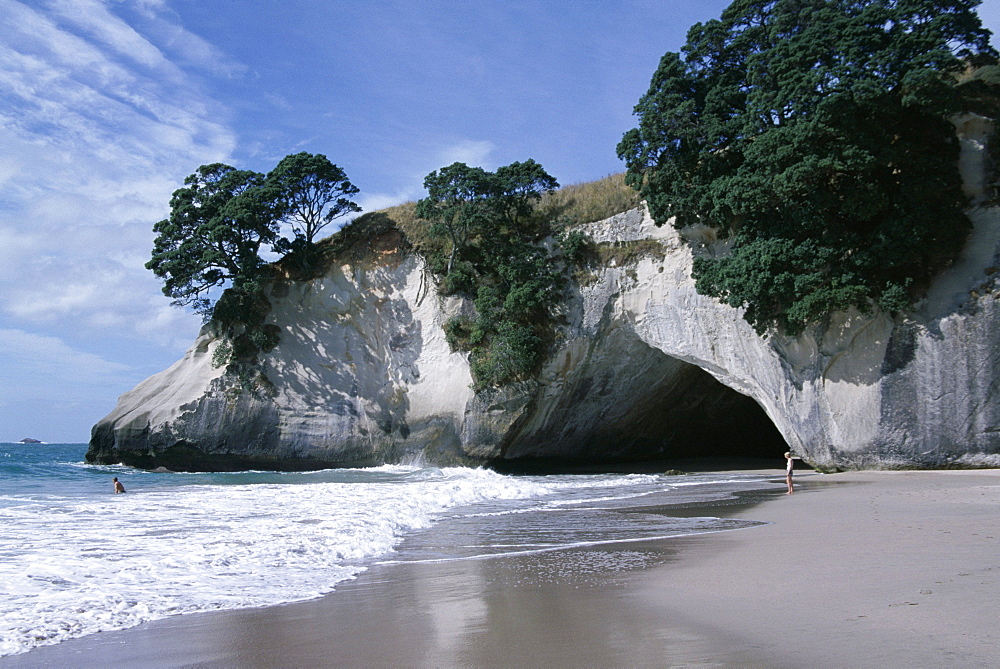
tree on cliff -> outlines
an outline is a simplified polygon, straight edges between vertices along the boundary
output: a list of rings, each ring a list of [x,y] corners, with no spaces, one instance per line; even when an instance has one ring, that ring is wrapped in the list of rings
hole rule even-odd
[[[793,335],[833,310],[878,305],[892,312],[907,307],[927,281],[958,253],[970,229],[957,168],[958,143],[949,118],[982,92],[982,79],[967,85],[967,69],[997,62],[975,10],[979,0],[735,0],[718,19],[692,27],[681,53],[667,53],[635,110],[640,122],[618,145],[618,155],[627,162],[627,181],[643,195],[657,224],[707,225],[729,241],[727,254],[696,257],[693,273],[698,291],[745,310],[745,317],[760,333],[775,325]]]
[[[281,207],[282,221],[290,225],[295,236],[291,245],[308,246],[313,244],[318,233],[336,219],[352,213],[360,212],[362,208],[349,199],[360,191],[349,180],[344,170],[330,161],[325,155],[302,152],[284,157],[267,176],[267,183],[275,188]]]
[[[499,213],[500,219],[507,229],[529,234],[530,216],[535,206],[541,198],[543,193],[555,190],[559,187],[557,180],[546,172],[542,166],[532,159],[521,162],[516,162],[498,168],[493,178],[496,184],[495,206]]]
[[[428,196],[417,202],[416,215],[431,222],[430,234],[448,239],[450,246],[447,273],[452,273],[457,258],[468,249],[471,242],[478,237],[496,235],[509,236],[525,233],[533,208],[543,193],[558,188],[558,181],[546,172],[542,166],[532,159],[499,167],[495,173],[458,162],[428,174],[424,181]]]
[[[430,222],[430,235],[447,241],[447,257],[443,284],[445,293],[464,293],[473,299],[477,313],[475,317],[456,317],[444,326],[453,348],[469,352],[472,371],[477,387],[497,386],[530,375],[541,360],[551,319],[550,306],[556,302],[560,276],[558,269],[545,249],[536,243],[542,232],[531,214],[542,193],[559,187],[557,181],[535,161],[530,159],[498,168],[495,173],[459,162],[431,173],[424,181],[429,195],[417,203],[416,215]]]
[[[151,259],[145,266],[164,281],[163,293],[174,299],[174,304],[192,307],[207,318],[213,316],[214,306],[206,295],[210,289],[230,283],[237,292],[255,292],[265,261],[258,255],[262,244],[272,244],[278,239],[278,219],[280,212],[275,191],[262,174],[217,163],[199,167],[197,171],[185,179],[185,186],[172,194],[170,217],[155,224],[156,237]]]
[[[350,198],[358,192],[341,168],[333,164],[324,155],[303,153],[285,156],[267,176],[218,163],[199,167],[172,196],[170,217],[153,226],[157,234],[151,259],[145,266],[165,281],[163,291],[181,306],[191,306],[208,319],[225,314],[239,321],[242,312],[230,309],[239,295],[250,297],[258,288],[266,263],[260,256],[261,247],[269,246],[274,252],[298,256],[301,264],[308,264],[315,246],[316,235],[336,219],[361,209]],[[210,289],[227,285],[232,287],[229,302],[220,314],[207,296]],[[290,225],[294,235],[292,241],[279,235],[279,227],[282,221]]]
[[[495,176],[478,167],[471,167],[459,161],[427,175],[423,181],[429,196],[418,201],[416,207],[416,216],[431,222],[430,235],[448,238],[450,247],[446,274],[450,274],[454,268],[456,258],[466,247],[470,239],[488,220],[490,212],[490,201],[496,191]]]

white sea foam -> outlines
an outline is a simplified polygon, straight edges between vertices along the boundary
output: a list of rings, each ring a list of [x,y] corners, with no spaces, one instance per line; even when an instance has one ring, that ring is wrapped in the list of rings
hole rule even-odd
[[[627,521],[607,510],[655,492],[669,492],[679,481],[651,475],[605,475],[566,477],[509,477],[486,470],[387,466],[371,469],[289,474],[246,472],[232,475],[156,474],[117,467],[67,465],[79,476],[38,488],[29,483],[0,502],[0,657],[104,630],[121,629],[174,614],[270,605],[312,598],[331,591],[375,562],[393,562],[393,554],[405,536],[442,520],[450,522],[446,540],[439,545],[433,536],[407,553],[407,560],[481,558],[503,553],[540,551],[634,539],[639,540],[724,528],[712,519],[681,519],[666,527],[662,516],[630,514]],[[129,491],[127,495],[108,495],[105,476],[122,476]],[[489,530],[483,533],[482,518],[490,518]],[[92,492],[95,481],[100,481],[100,493]]]
[[[518,499],[545,494],[549,489],[537,482],[498,475],[484,470],[452,469],[416,473],[410,478],[384,482],[245,485],[241,486],[191,485],[58,504],[31,501],[0,509],[0,655],[22,652],[32,647],[104,630],[119,629],[177,613],[267,605],[316,597],[363,570],[366,560],[391,552],[406,532],[429,525],[436,514],[453,507],[485,500]],[[394,467],[382,473],[399,474],[408,470]]]

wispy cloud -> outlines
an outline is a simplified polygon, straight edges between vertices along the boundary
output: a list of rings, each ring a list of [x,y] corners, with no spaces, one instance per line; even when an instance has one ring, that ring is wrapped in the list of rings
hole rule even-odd
[[[0,46],[0,127],[0,263],[0,317],[21,328],[63,323],[93,337],[113,329],[115,334],[176,344],[173,328],[182,327],[188,339],[197,327],[197,318],[179,313],[176,318],[164,318],[166,299],[158,297],[159,283],[142,267],[151,249],[153,223],[165,215],[170,194],[198,164],[227,160],[236,145],[235,133],[226,125],[227,111],[206,93],[191,64],[214,73],[239,74],[242,69],[179,25],[164,2],[142,2],[132,7],[142,14],[143,33],[116,14],[124,5],[96,0],[55,0],[39,5],[0,0],[4,39]]]
[[[125,22],[109,12],[106,6],[99,0],[50,0],[48,6],[53,17],[78,29],[83,35],[92,40],[99,46],[119,55],[126,60],[150,68],[162,68],[171,65],[164,57],[160,50]]]
[[[15,393],[22,398],[46,398],[53,385],[61,387],[65,398],[85,397],[92,387],[101,387],[119,380],[131,371],[127,365],[106,360],[99,356],[74,349],[59,338],[34,334],[16,329],[0,329],[0,355],[5,361],[4,394]]]
[[[249,74],[249,68],[231,57],[201,37],[183,28],[178,17],[170,8],[167,3],[159,0],[139,0],[135,5],[144,32],[150,39],[158,44],[171,61],[183,66],[198,69],[218,76],[230,78],[242,76]],[[71,4],[75,0],[62,0]]]

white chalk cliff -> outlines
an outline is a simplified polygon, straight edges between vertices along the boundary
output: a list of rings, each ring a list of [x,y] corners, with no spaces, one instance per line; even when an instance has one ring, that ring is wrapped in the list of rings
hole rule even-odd
[[[658,239],[663,251],[627,265],[599,268],[593,281],[568,288],[560,337],[535,381],[476,395],[465,356],[449,350],[441,325],[470,305],[438,295],[421,257],[388,239],[374,240],[369,253],[332,266],[324,276],[308,282],[282,281],[271,286],[269,322],[280,329],[279,345],[261,358],[269,392],[234,393],[222,371],[210,363],[217,340],[205,329],[183,359],[123,395],[114,411],[95,426],[88,459],[147,467],[200,468],[357,466],[419,458],[436,463],[471,463],[530,458],[589,461],[710,454],[736,440],[778,443],[774,456],[780,459],[781,440],[809,463],[821,469],[1000,466],[1000,207],[992,206],[984,143],[992,128],[984,118],[969,115],[957,121],[963,147],[961,163],[975,228],[960,259],[937,279],[915,312],[901,315],[840,313],[796,338],[758,336],[736,310],[696,293],[690,271],[693,254],[725,252],[708,231],[657,228],[641,209],[584,226],[596,242]]]

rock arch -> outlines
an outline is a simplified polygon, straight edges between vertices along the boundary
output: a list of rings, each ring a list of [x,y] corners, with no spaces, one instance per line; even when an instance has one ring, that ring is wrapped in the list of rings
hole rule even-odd
[[[783,438],[756,401],[727,387],[699,367],[668,355],[642,341],[631,328],[617,327],[601,333],[599,337],[579,339],[562,349],[550,369],[563,370],[546,375],[533,402],[509,431],[502,457],[504,462],[543,463],[558,465],[615,463],[700,457],[765,457],[777,460],[786,449]]]
[[[683,236],[669,225],[657,228],[641,209],[588,225],[587,231],[596,242],[622,243],[653,239],[662,245],[662,255],[646,257],[629,266],[602,268],[593,282],[581,287],[573,318],[578,338],[599,338],[618,327],[633,332],[637,339],[666,356],[704,370],[723,385],[753,399],[769,417],[791,449],[819,469],[1000,467],[1000,305],[1000,215],[986,165],[986,139],[992,132],[992,122],[968,114],[955,120],[962,146],[960,166],[972,206],[968,212],[975,227],[960,258],[932,284],[914,313],[893,317],[880,313],[839,312],[796,338],[758,336],[736,310],[698,294],[689,273],[694,255],[725,253],[727,248],[707,231],[691,230]]]

